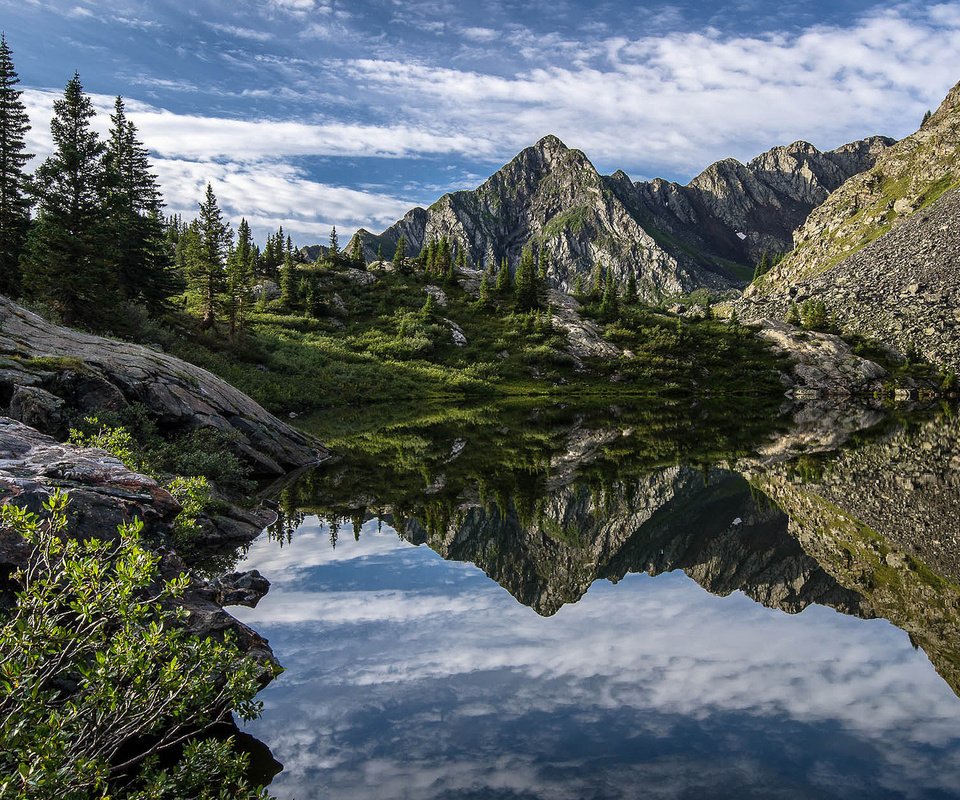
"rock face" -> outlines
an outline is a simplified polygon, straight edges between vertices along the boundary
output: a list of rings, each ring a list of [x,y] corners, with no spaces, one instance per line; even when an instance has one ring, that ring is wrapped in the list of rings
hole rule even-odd
[[[704,286],[720,289],[741,285],[761,252],[781,252],[789,247],[791,229],[847,177],[872,165],[877,154],[892,141],[878,138],[852,144],[826,154],[805,143],[776,148],[745,165],[731,160],[716,163],[686,187],[660,180],[635,184],[622,172],[602,177],[582,152],[570,149],[552,135],[525,150],[475,190],[445,195],[428,209],[417,208],[378,236],[360,230],[359,234],[368,261],[380,250],[391,256],[401,235],[406,239],[408,255],[414,255],[431,239],[445,236],[465,249],[474,265],[507,258],[513,268],[527,243],[548,248],[551,262],[549,274],[555,286],[569,291],[578,277],[586,281],[596,265],[604,266],[622,286],[635,277],[641,298],[652,300]]]
[[[805,224],[794,233],[795,247],[790,256],[746,291],[738,310],[745,319],[784,314],[791,303],[813,296],[823,300],[846,330],[873,336],[904,353],[914,347],[933,362],[957,371],[960,366],[960,350],[954,332],[958,294],[957,269],[960,257],[957,226],[958,198],[952,190],[960,186],[960,83],[917,132],[879,154],[873,167],[847,181],[810,215]]]
[[[120,524],[129,523],[136,517],[143,521],[147,530],[163,528],[180,510],[180,504],[153,479],[132,471],[106,451],[64,444],[12,419],[0,416],[0,503],[13,502],[39,514],[44,501],[56,487],[70,493],[70,527],[88,536],[111,536]]]
[[[163,428],[178,431],[210,426],[224,434],[230,448],[260,476],[275,476],[322,459],[327,452],[310,438],[281,422],[244,394],[203,369],[149,348],[86,334],[49,323],[5,298],[0,296],[0,411],[58,436],[65,432],[66,412],[87,413],[119,409],[130,403],[141,403],[154,413]]]
[[[69,492],[67,534],[76,537],[110,539],[114,537],[118,526],[138,518],[144,523],[144,535],[148,541],[164,542],[174,518],[181,510],[179,503],[153,479],[132,471],[106,451],[58,443],[54,439],[9,418],[0,417],[0,505],[12,503],[42,515],[42,503],[57,489]],[[194,579],[179,602],[189,613],[186,626],[191,633],[219,638],[228,631],[232,632],[241,648],[261,663],[277,665],[266,640],[225,612],[221,606],[226,601],[254,602],[270,586],[256,576],[231,575],[213,585]],[[26,565],[30,552],[29,545],[17,535],[0,527],[0,608],[12,601],[12,588],[8,579],[13,569]],[[189,570],[175,552],[163,552],[160,564],[161,574],[169,579]],[[258,528],[250,533],[250,539],[260,532]]]
[[[960,202],[960,190],[952,190],[934,204],[900,223],[893,230],[825,272],[796,279],[786,291],[749,293],[737,305],[738,311],[745,319],[761,316],[784,318],[793,304],[812,298],[822,302],[845,331],[867,335],[903,354],[914,351],[930,362],[960,374]]]
[[[782,379],[790,397],[842,396],[871,394],[880,389],[887,372],[875,363],[859,356],[839,336],[802,330],[782,322],[763,320],[759,326],[758,335],[769,342],[776,351],[790,359],[791,366],[789,374],[783,374]]]
[[[613,177],[620,194],[652,233],[673,237],[702,254],[701,258],[712,258],[719,263],[725,260],[747,265],[754,264],[766,253],[771,255],[786,252],[792,248],[792,231],[803,223],[809,213],[850,177],[873,166],[878,156],[895,141],[884,137],[871,137],[825,153],[806,142],[798,141],[788,146],[772,148],[744,165],[731,158],[713,164],[686,186],[659,180],[629,186],[621,172]]]

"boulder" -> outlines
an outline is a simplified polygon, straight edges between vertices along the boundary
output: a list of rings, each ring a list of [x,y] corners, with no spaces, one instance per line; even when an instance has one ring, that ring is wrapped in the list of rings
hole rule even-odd
[[[249,465],[256,476],[278,476],[290,470],[320,461],[328,455],[318,442],[277,419],[250,398],[206,370],[147,347],[91,335],[51,323],[0,296],[0,412],[23,417],[49,431],[55,432],[58,408],[80,414],[119,409],[134,403],[143,404],[166,430],[183,431],[206,427],[221,431],[231,451]],[[63,407],[56,406],[56,397],[63,401]]]

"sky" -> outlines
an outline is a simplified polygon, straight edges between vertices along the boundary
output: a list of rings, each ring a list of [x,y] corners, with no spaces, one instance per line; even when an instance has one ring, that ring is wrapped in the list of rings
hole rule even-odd
[[[825,150],[873,134],[903,137],[916,129],[925,110],[935,108],[960,77],[960,1],[888,3],[871,0],[810,0],[804,3],[771,3],[765,0],[655,2],[540,0],[349,0],[177,0],[0,0],[0,24],[12,48],[33,122],[30,145],[39,158],[50,152],[49,117],[53,100],[76,70],[101,113],[96,123],[105,131],[113,96],[120,93],[152,154],[169,211],[192,217],[208,180],[233,224],[245,215],[259,239],[281,223],[300,245],[324,241],[335,224],[342,242],[361,226],[378,233],[415,205],[428,205],[447,191],[474,188],[522,149],[550,133],[584,152],[603,174],[624,169],[636,181],[660,176],[685,183],[714,161],[730,156],[745,161],[772,146],[803,139]]]

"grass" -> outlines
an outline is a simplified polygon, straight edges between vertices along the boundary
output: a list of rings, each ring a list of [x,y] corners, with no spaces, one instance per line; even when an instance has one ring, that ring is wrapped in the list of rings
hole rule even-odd
[[[303,413],[329,407],[388,401],[487,398],[499,396],[591,396],[728,394],[733,395],[781,394],[776,360],[750,330],[714,321],[687,321],[637,305],[625,306],[615,314],[604,313],[598,303],[587,301],[583,313],[596,322],[608,340],[633,353],[621,358],[587,358],[580,364],[569,354],[566,337],[552,326],[546,309],[537,313],[514,314],[512,295],[496,299],[489,308],[479,308],[473,296],[457,286],[444,286],[447,305],[426,304],[425,286],[436,281],[421,274],[405,275],[379,271],[377,283],[364,287],[348,270],[311,267],[302,271],[302,281],[314,281],[310,296],[324,298],[308,309],[304,301],[292,311],[275,302],[249,316],[247,332],[235,341],[216,330],[201,332],[195,328],[177,343],[174,354],[216,373],[276,413]],[[468,341],[462,348],[454,343],[449,322],[459,325]]]

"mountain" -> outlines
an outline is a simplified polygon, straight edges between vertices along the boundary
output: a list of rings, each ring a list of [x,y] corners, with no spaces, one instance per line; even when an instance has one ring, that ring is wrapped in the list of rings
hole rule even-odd
[[[822,204],[794,234],[795,247],[791,255],[746,291],[736,310],[743,318],[784,317],[793,304],[812,298],[822,301],[844,331],[872,336],[904,354],[915,350],[932,362],[960,372],[960,345],[954,332],[960,303],[960,236],[956,222],[960,214],[960,180],[960,84],[956,85],[933,115],[915,133],[880,154],[873,167],[847,181]]]
[[[446,194],[427,209],[417,208],[378,236],[364,230],[358,231],[367,259],[374,259],[378,251],[390,258],[401,235],[406,239],[408,255],[415,255],[431,239],[446,236],[466,248],[472,264],[506,258],[514,267],[527,243],[547,247],[551,257],[550,277],[556,286],[570,291],[579,275],[585,282],[597,264],[603,265],[622,286],[635,276],[641,298],[653,300],[703,287],[723,289],[744,285],[761,253],[788,250],[791,230],[838,185],[855,173],[870,167],[892,140],[876,136],[824,154],[805,142],[770,150],[745,165],[730,159],[714,164],[686,186],[659,180],[635,183],[622,171],[602,177],[583,153],[569,148],[553,135],[522,151],[477,189]]]

